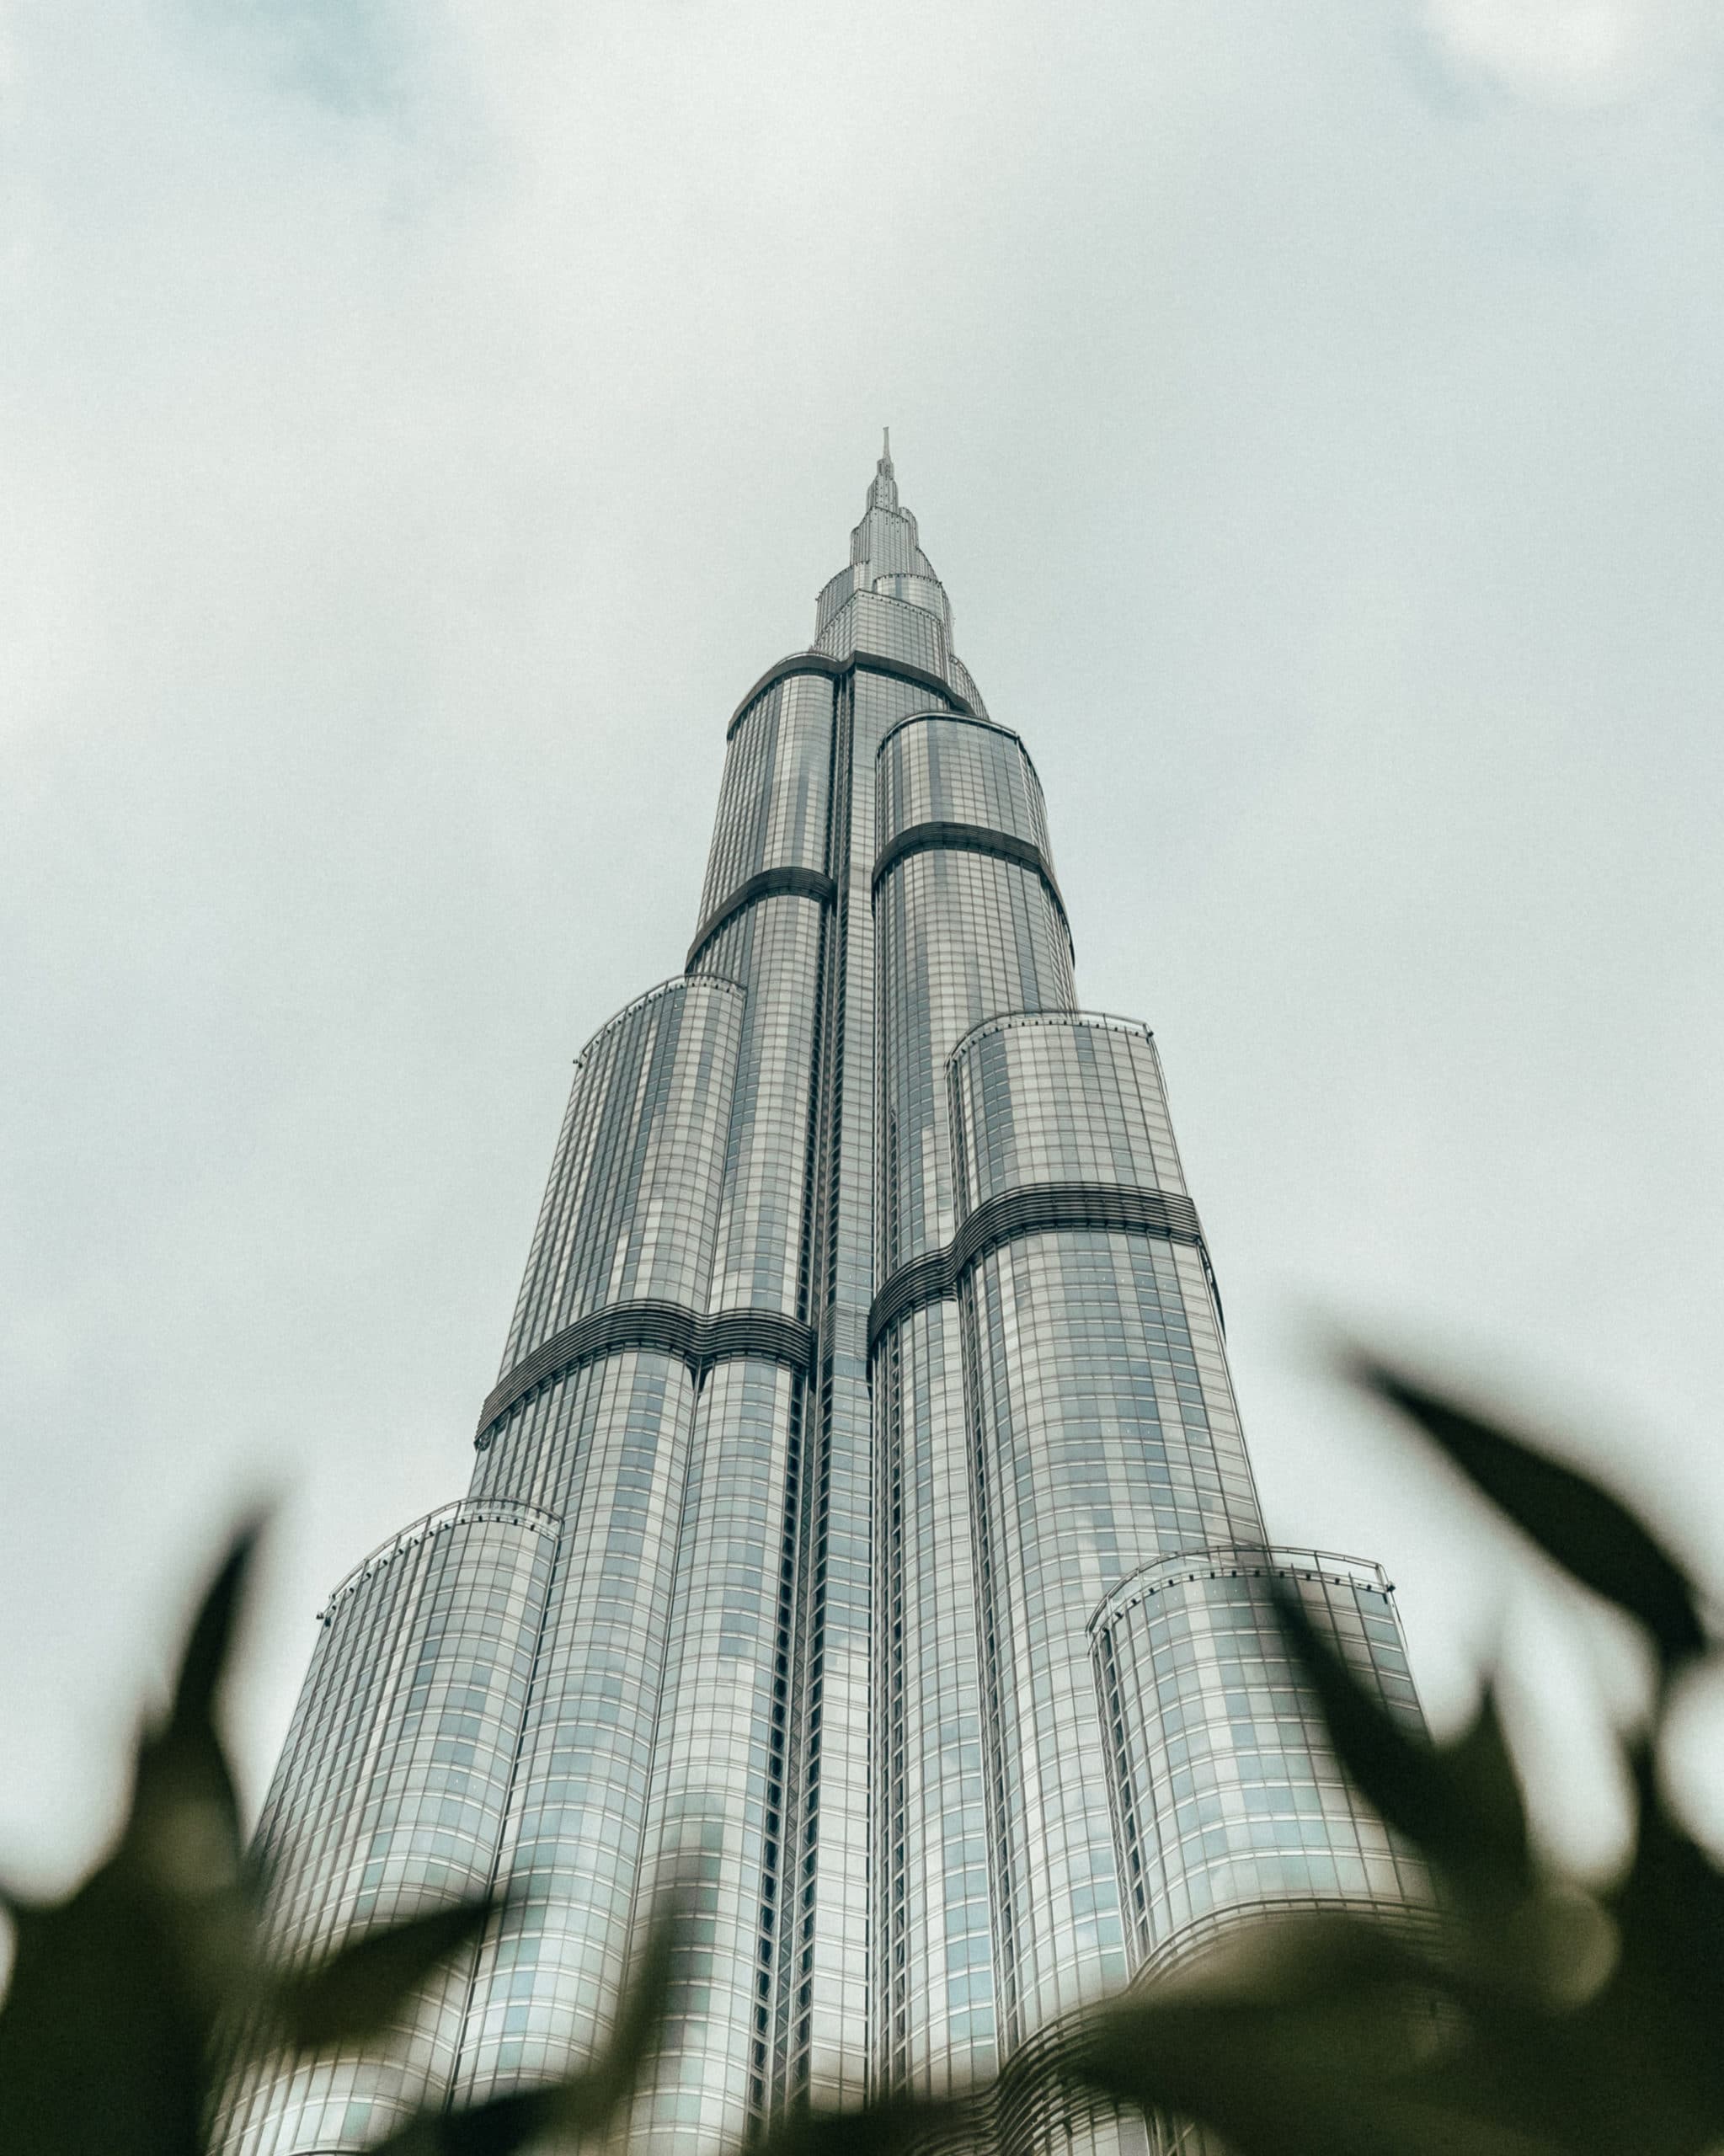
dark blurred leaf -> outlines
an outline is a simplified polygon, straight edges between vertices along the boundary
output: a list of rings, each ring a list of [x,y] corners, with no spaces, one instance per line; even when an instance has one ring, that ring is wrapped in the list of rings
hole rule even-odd
[[[1631,1509],[1584,1476],[1380,1362],[1358,1356],[1351,1365],[1356,1380],[1417,1424],[1486,1496],[1574,1579],[1636,1619],[1652,1636],[1668,1672],[1705,1652],[1706,1642],[1688,1574]]]
[[[505,2095],[447,2113],[425,2112],[367,2150],[367,2156],[512,2156],[559,2124],[558,2100],[566,2084]]]
[[[231,1652],[260,1533],[260,1524],[254,1522],[238,1532],[195,1617],[180,1662],[168,1718],[168,1731],[186,1730],[200,1735],[213,1729],[215,1706]]]
[[[125,1868],[106,1865],[65,1903],[17,1911],[15,1961],[0,2024],[0,2148],[65,2156],[196,2156],[203,2097],[203,2032],[177,1981],[170,1935]]]
[[[578,2138],[600,2134],[609,2128],[638,2089],[663,2030],[672,1962],[681,1922],[681,1907],[673,1897],[655,1916],[630,1976],[611,2044],[584,2072],[546,2087],[512,2094],[456,2110],[424,2112],[367,2151],[367,2156],[511,2156],[542,2135]]]
[[[915,2152],[957,2149],[979,2137],[979,2121],[975,2106],[959,2100],[939,2100],[892,2094],[844,2112],[793,2109],[775,2124],[752,2146],[758,2156],[915,2156]]]
[[[285,2041],[303,2050],[329,2047],[368,2036],[383,2030],[440,1964],[479,1936],[494,1913],[495,1903],[483,1898],[426,1912],[398,1924],[374,1929],[348,1942],[313,1967],[285,1972],[273,1988],[274,2020]]]
[[[1195,2119],[1220,2134],[1236,2156],[1559,2156],[1559,2143],[1521,2132],[1420,2089],[1418,2077],[1439,2034],[1432,2002],[1414,1989],[1372,1973],[1366,1959],[1351,1970],[1316,1956],[1304,1963],[1297,1953],[1284,1956],[1273,1983],[1243,1994],[1173,1985],[1118,2002],[1096,2016],[1065,2063],[1065,2077],[1081,2088],[1145,2111]]]
[[[1374,1690],[1364,1684],[1316,1625],[1294,1593],[1278,1588],[1275,1604],[1287,1638],[1315,1693],[1342,1763],[1370,1806],[1471,1898],[1496,1905],[1518,1903],[1535,1885],[1524,1804],[1492,1694],[1487,1687],[1473,1723],[1449,1746],[1438,1746],[1412,1732],[1390,1715]]]
[[[1636,1802],[1638,1831],[1631,1863],[1610,1901],[1621,1940],[1615,1979],[1598,2002],[1593,2020],[1619,2024],[1637,2055],[1641,2075],[1652,2071],[1708,2126],[1710,2138],[1724,2141],[1724,1877],[1716,1859],[1698,1845],[1669,1811],[1660,1787],[1654,1758],[1641,1743],[1628,1756]]]
[[[231,1775],[213,1716],[256,1534],[238,1539],[193,1623],[167,1721],[140,1741],[131,1809],[111,1856],[69,1897],[58,1904],[19,1907],[14,1971],[0,2017],[0,2148],[56,2156],[197,2156],[216,2020],[249,1972],[250,1924],[239,1884],[238,1817]]]

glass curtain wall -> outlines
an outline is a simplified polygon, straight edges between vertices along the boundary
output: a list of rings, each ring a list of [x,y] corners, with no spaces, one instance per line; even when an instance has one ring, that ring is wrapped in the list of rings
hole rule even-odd
[[[732,717],[706,883],[683,973],[619,1013],[580,1055],[497,1384],[481,1410],[472,1495],[369,1560],[333,1600],[261,1827],[282,1943],[318,1949],[381,1915],[472,1887],[506,1886],[512,1914],[377,2057],[253,2072],[228,2101],[233,2156],[334,2156],[376,2139],[418,2093],[478,2095],[558,2074],[601,2044],[614,2023],[630,1941],[673,1876],[694,1895],[665,2045],[634,2121],[656,2148],[707,2156],[791,2102],[846,2103],[886,2085],[946,2089],[1028,2052],[1099,1988],[1154,1975],[1232,1916],[1281,1899],[1398,1903],[1420,1884],[1340,1783],[1264,1614],[1268,1579],[1291,1578],[1405,1712],[1417,1715],[1387,1588],[1373,1567],[1268,1550],[1226,1365],[1220,1299],[1147,1029],[1077,1009],[1072,939],[1035,767],[953,654],[951,610],[886,454],[843,568],[819,596],[814,644],[770,668]],[[1001,2131],[1026,2150],[1065,2130],[1007,2100]],[[1098,2152],[1142,2148],[1143,2129],[1097,2116],[1079,2135]]]

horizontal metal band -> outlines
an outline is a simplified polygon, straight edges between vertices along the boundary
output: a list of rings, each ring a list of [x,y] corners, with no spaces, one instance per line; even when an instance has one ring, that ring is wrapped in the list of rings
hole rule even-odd
[[[888,744],[900,732],[910,727],[942,720],[971,725],[1000,736],[1015,744],[1027,764],[1032,761],[1021,737],[1011,729],[972,709],[965,711],[931,711],[911,713],[893,723],[881,737],[876,753],[877,762],[883,755]]]
[[[1210,1270],[1198,1217],[1188,1198],[1146,1187],[1063,1180],[1023,1186],[987,1199],[967,1217],[950,1246],[908,1262],[892,1274],[873,1300],[868,1320],[868,1352],[871,1357],[885,1329],[916,1310],[954,1294],[964,1274],[983,1257],[1008,1242],[1037,1233],[1066,1230],[1134,1231],[1193,1245],[1203,1254],[1206,1275]]]
[[[804,867],[789,866],[761,871],[745,880],[702,922],[686,954],[686,970],[691,971],[707,945],[739,915],[757,901],[771,896],[791,895],[814,897],[828,905],[835,901],[836,886],[834,879],[822,872]]]
[[[941,675],[910,664],[873,653],[858,652],[842,660],[813,649],[788,655],[766,671],[739,704],[727,728],[726,739],[730,739],[758,697],[782,680],[801,675],[818,676],[839,681],[858,671],[872,673],[931,690],[949,702],[956,714],[976,716],[971,702]]]
[[[517,1500],[504,1498],[469,1498],[449,1502],[419,1518],[371,1552],[348,1572],[329,1595],[320,1620],[326,1627],[331,1624],[339,1604],[353,1594],[366,1578],[376,1574],[398,1556],[435,1534],[460,1526],[493,1524],[516,1526],[534,1533],[553,1537],[559,1534],[563,1523],[559,1513]]]
[[[1241,1577],[1306,1578],[1392,1595],[1394,1586],[1376,1561],[1322,1550],[1270,1545],[1217,1545],[1203,1546],[1152,1560],[1128,1574],[1103,1596],[1087,1620],[1086,1632],[1092,1641],[1144,1601],[1171,1587]]]
[[[654,1350],[679,1357],[697,1374],[718,1360],[745,1356],[774,1361],[803,1371],[813,1369],[816,1334],[812,1327],[771,1311],[746,1309],[705,1316],[675,1302],[643,1299],[610,1305],[559,1331],[526,1357],[494,1388],[482,1407],[475,1444],[484,1449],[497,1423],[538,1388],[608,1353],[634,1348]]]
[[[873,888],[877,893],[884,878],[904,860],[925,851],[947,850],[980,852],[1030,869],[1038,876],[1070,934],[1064,902],[1051,867],[1043,852],[1031,841],[992,827],[948,820],[930,820],[908,826],[890,841],[877,857],[873,873]]]

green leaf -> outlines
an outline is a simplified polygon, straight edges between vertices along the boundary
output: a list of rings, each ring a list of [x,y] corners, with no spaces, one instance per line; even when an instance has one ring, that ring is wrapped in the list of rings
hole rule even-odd
[[[1472,1724],[1452,1743],[1439,1747],[1409,1731],[1359,1679],[1316,1625],[1296,1593],[1278,1586],[1274,1603],[1289,1645],[1316,1694],[1337,1754],[1361,1794],[1390,1827],[1405,1836],[1472,1902],[1491,1907],[1518,1904],[1536,1885],[1523,1798],[1492,1693],[1487,1686]]]
[[[1668,1674],[1704,1652],[1707,1644],[1692,1583],[1684,1569],[1629,1508],[1583,1475],[1379,1360],[1361,1355],[1351,1364],[1355,1380],[1417,1424],[1488,1499],[1573,1579],[1635,1618],[1651,1634]]]
[[[1597,2005],[1629,2031],[1642,2079],[1653,2072],[1669,2095],[1708,2121],[1710,2140],[1724,2143],[1724,1870],[1672,1814],[1663,1797],[1652,1753],[1644,1743],[1631,1749],[1628,1763],[1636,1796],[1638,1829],[1632,1862],[1609,1902],[1619,1929],[1620,1949],[1615,1979]]]
[[[774,2123],[753,2147],[756,2156],[910,2156],[937,2148],[946,2153],[982,2138],[976,2105],[957,2100],[939,2100],[894,2093],[846,2111],[793,2110]]]
[[[630,1976],[610,2045],[584,2072],[543,2087],[515,2093],[451,2111],[425,2111],[367,2151],[367,2156],[511,2156],[541,2136],[579,2138],[604,2134],[634,2095],[658,2042],[664,2024],[672,1964],[682,1923],[680,1899],[672,1897],[657,1912]]]
[[[427,1911],[395,1924],[372,1928],[308,1968],[283,1972],[273,1986],[272,2018],[286,2041],[302,2050],[323,2048],[363,2039],[383,2030],[443,1961],[479,1937],[495,1910],[496,1903],[487,1897]]]
[[[254,1520],[238,1531],[198,1609],[182,1654],[168,1720],[169,1732],[182,1729],[199,1733],[213,1728],[217,1697],[231,1653],[261,1531],[261,1522]]]
[[[72,1895],[56,1904],[16,1906],[17,1946],[12,1979],[0,2015],[0,2148],[60,2156],[199,2156],[217,2018],[251,1977],[251,1916],[240,1886],[238,1815],[232,1780],[213,1716],[256,1534],[238,1537],[193,1622],[167,1721],[140,1740],[131,1811],[113,1852]]]
[[[556,2128],[559,2122],[558,2101],[568,2084],[553,2084],[542,2089],[515,2093],[449,2112],[424,2112],[366,2151],[366,2156],[511,2156]]]
[[[1275,1962],[1242,1981],[1217,1991],[1175,1980],[1101,2010],[1061,2063],[1067,2085],[1144,2111],[1197,2120],[1219,2134],[1236,2156],[1559,2156],[1559,2143],[1470,2112],[1465,2104],[1420,2089],[1417,2078],[1433,2043],[1443,2040],[1430,1999],[1367,1951],[1350,1956],[1294,1941],[1279,1945]],[[1259,1945],[1279,1927],[1263,1925],[1256,1935]]]

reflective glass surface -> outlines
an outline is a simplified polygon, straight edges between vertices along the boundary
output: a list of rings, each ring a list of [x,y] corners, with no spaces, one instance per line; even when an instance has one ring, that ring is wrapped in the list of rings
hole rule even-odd
[[[495,1883],[514,1914],[375,2052],[304,2068],[271,2062],[229,2092],[229,2148],[247,2156],[358,2150],[421,2095],[506,2090],[567,2071],[612,2027],[631,1939],[673,1876],[695,1897],[665,2047],[635,2111],[635,2132],[673,2156],[705,2156],[797,2097],[833,2105],[889,2084],[942,2088],[1038,2043],[1097,1988],[1175,1962],[1219,1926],[1268,1903],[1416,1900],[1425,1884],[1341,1782],[1264,1611],[1269,1574],[1289,1577],[1398,1710],[1417,1715],[1391,1604],[1374,1568],[1266,1552],[1209,1262],[1146,1027],[1081,1012],[1040,784],[1021,739],[989,719],[953,644],[953,612],[883,456],[844,567],[818,599],[814,646],[771,670],[732,721],[706,879],[686,972],[629,1004],[580,1054],[468,1498],[387,1545],[333,1598],[259,1831],[281,1943],[316,1951],[378,1916]],[[1101,2114],[1071,2121],[1010,2098],[1001,2145],[1145,2156],[1145,2129]]]

